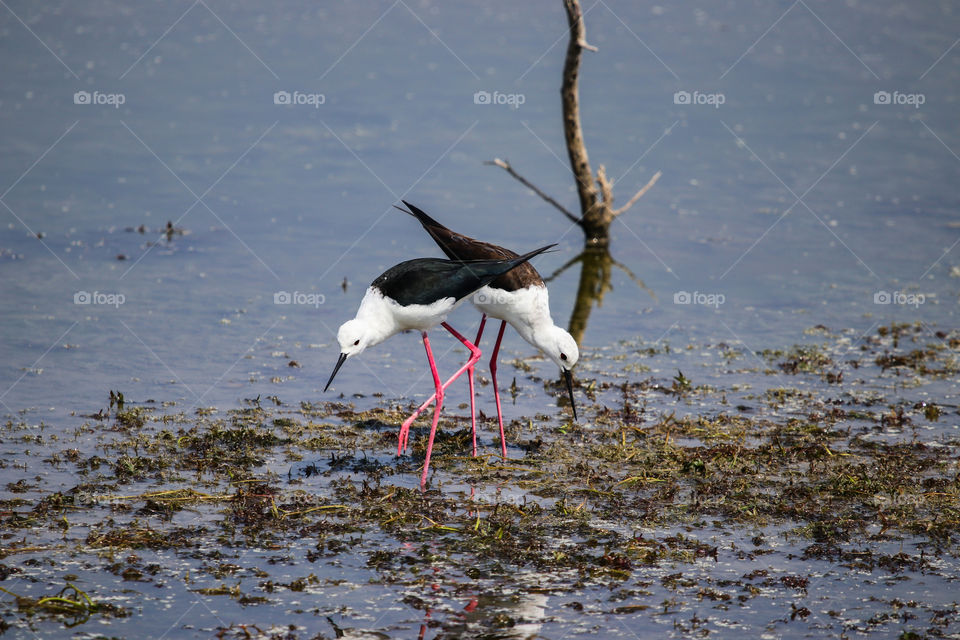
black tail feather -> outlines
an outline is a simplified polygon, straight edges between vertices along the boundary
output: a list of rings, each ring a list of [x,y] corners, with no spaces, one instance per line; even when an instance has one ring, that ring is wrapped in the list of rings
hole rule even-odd
[[[445,226],[438,222],[421,209],[410,203],[404,200],[400,201],[410,209],[404,212],[414,217],[425,227],[430,227],[430,226],[450,231]]]

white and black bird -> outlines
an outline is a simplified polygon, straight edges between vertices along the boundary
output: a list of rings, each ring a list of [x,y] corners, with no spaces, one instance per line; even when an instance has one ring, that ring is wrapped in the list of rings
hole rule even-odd
[[[512,256],[505,259],[449,260],[434,258],[422,258],[405,261],[390,268],[373,281],[362,299],[355,318],[340,326],[337,337],[342,352],[324,390],[328,389],[337,373],[346,360],[402,331],[417,330],[421,332],[435,387],[435,408],[420,485],[425,485],[437,424],[443,401],[443,389],[480,359],[480,350],[446,323],[446,316],[466,298],[498,277],[553,246],[549,245],[520,256]],[[470,359],[446,384],[441,384],[426,331],[440,324],[472,351]],[[400,442],[405,446],[410,419],[401,431]]]
[[[474,344],[480,343],[487,315],[502,321],[490,362],[490,368],[496,403],[501,438],[502,456],[507,457],[500,398],[496,377],[498,353],[506,325],[510,324],[523,339],[538,349],[560,368],[564,377],[570,400],[574,421],[577,417],[573,391],[572,369],[579,359],[579,348],[573,337],[565,330],[555,325],[550,314],[548,290],[541,276],[531,264],[523,263],[480,288],[471,298],[474,306],[484,314]],[[409,202],[402,201],[409,209],[396,208],[416,218],[440,248],[450,259],[459,260],[487,259],[508,260],[518,256],[515,252],[494,244],[477,240],[452,231]],[[469,373],[472,417],[475,413],[473,403],[473,369]]]

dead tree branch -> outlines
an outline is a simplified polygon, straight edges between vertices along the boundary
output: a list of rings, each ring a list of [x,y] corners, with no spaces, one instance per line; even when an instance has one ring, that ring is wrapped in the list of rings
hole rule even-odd
[[[641,188],[638,192],[634,194],[626,204],[612,212],[614,217],[621,215],[631,207],[658,181],[662,174],[662,171],[657,171],[657,173],[649,180],[645,186]]]
[[[515,171],[507,161],[496,158],[493,160],[484,162],[485,165],[494,165],[502,168],[509,174],[525,186],[563,213],[566,217],[574,223],[581,225],[581,220],[557,201],[541,190]]]
[[[564,65],[561,92],[563,112],[563,128],[571,169],[576,180],[584,230],[588,231],[586,226],[588,219],[595,217],[594,211],[599,199],[583,138],[579,109],[579,97],[578,86],[580,59],[586,42],[585,29],[582,12],[578,0],[564,0],[570,32],[570,36]]]
[[[605,166],[602,163],[599,167],[597,174],[597,184],[599,187],[603,209],[608,209],[613,201],[612,184],[606,174]]]
[[[584,140],[580,116],[578,82],[582,54],[584,50],[597,51],[597,48],[587,44],[583,14],[579,0],[563,0],[569,26],[569,40],[564,63],[561,89],[563,128],[571,171],[575,179],[580,206],[580,216],[576,215],[515,171],[509,163],[498,158],[484,163],[501,167],[522,184],[563,213],[567,219],[581,227],[584,233],[586,247],[609,247],[610,227],[614,219],[632,207],[657,181],[661,175],[659,171],[620,208],[614,209],[613,184],[608,177],[604,166],[600,165],[595,176],[592,170]]]

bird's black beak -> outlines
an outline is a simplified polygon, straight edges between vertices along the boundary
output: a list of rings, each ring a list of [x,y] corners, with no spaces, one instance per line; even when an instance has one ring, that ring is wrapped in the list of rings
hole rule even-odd
[[[570,369],[564,369],[563,373],[570,399],[574,420],[576,423],[578,420],[574,399],[573,384],[572,373]]]
[[[348,356],[346,353],[341,353],[338,360],[336,365],[323,391],[326,392],[340,368],[346,360]],[[572,389],[571,392],[572,395]]]

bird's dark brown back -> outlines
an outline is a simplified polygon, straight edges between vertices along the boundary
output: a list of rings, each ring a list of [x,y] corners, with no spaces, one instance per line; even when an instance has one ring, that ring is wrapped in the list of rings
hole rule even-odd
[[[434,220],[418,208],[408,203],[404,202],[449,259],[458,260],[505,259],[517,257],[519,254],[503,247],[494,244],[476,240],[453,231]],[[526,261],[490,283],[490,286],[509,291],[515,291],[532,285],[543,286],[542,278],[535,268]]]

